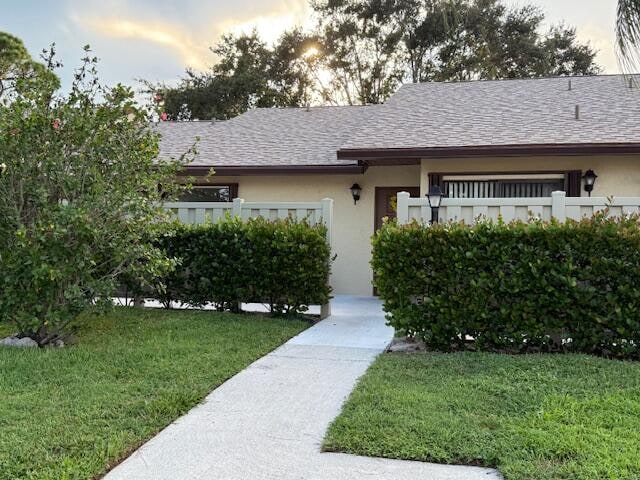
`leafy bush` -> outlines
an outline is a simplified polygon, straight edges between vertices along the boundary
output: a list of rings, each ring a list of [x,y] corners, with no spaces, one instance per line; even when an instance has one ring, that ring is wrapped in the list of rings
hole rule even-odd
[[[244,222],[236,218],[228,217],[218,222],[199,225],[189,225],[174,223],[162,226],[156,231],[153,243],[170,258],[175,258],[179,265],[172,273],[160,278],[152,292],[147,290],[147,295],[159,299],[168,307],[174,301],[198,307],[210,301],[220,310],[238,311],[240,302],[257,302],[269,304],[272,314],[293,314],[306,311],[309,304],[323,304],[328,301],[330,292],[328,281],[330,265],[330,249],[326,239],[326,228],[321,225],[312,226],[305,222],[296,222],[290,219],[270,221],[259,218]]]
[[[582,221],[521,223],[481,222],[472,227],[459,224],[443,224],[427,227],[416,224],[401,226],[389,223],[373,239],[373,264],[377,287],[392,325],[403,332],[421,337],[429,347],[443,351],[467,349],[519,352],[544,351],[576,351],[611,356],[640,358],[640,230],[638,217],[610,219],[603,213]]]
[[[9,95],[0,99],[0,253],[0,318],[14,322],[21,336],[31,337],[41,345],[46,345],[68,335],[80,313],[97,303],[106,305],[116,289],[118,278],[125,273],[139,279],[154,277],[172,267],[172,263],[144,239],[147,226],[161,215],[159,185],[167,185],[164,193],[171,194],[172,182],[182,161],[156,162],[159,136],[149,126],[147,111],[136,104],[131,90],[122,86],[111,88],[101,86],[95,76],[95,60],[87,56],[78,70],[68,94],[63,96],[56,90],[59,84],[51,70],[55,64],[51,56],[45,75],[31,70],[28,82],[16,81]]]
[[[247,225],[247,237],[251,254],[251,258],[247,270],[252,275],[248,282],[251,287],[250,300],[269,304],[273,313],[296,313],[310,304],[322,304],[328,301],[330,290],[328,283],[330,260],[330,249],[326,239],[326,228],[322,226],[309,226],[307,222],[296,222],[290,219],[275,221],[269,221],[260,218],[249,221]]]

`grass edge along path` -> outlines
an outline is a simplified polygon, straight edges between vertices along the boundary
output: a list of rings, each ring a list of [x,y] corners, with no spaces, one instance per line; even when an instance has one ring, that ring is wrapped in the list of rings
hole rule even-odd
[[[116,308],[110,315],[92,318],[78,336],[78,344],[60,349],[26,349],[0,348],[0,479],[53,479],[57,480],[97,478],[177,418],[202,401],[209,392],[256,360],[274,349],[309,326],[308,322],[297,319],[277,319],[251,314],[234,315],[218,312]],[[1,337],[12,333],[11,327],[0,323]]]
[[[323,449],[368,456],[497,467],[507,480],[628,480],[640,478],[640,362],[625,362],[580,355],[529,355],[515,356],[478,353],[383,354],[372,366],[349,398],[341,414],[329,427]]]

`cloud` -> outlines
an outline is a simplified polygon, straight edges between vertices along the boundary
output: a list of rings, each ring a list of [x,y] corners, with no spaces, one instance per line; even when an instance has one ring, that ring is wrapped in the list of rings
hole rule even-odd
[[[259,34],[261,38],[267,42],[271,43],[277,40],[283,32],[299,23],[295,14],[291,13],[290,14],[280,15],[261,16],[244,21],[232,20],[228,20],[220,25],[222,31],[236,34],[249,33],[255,29]]]
[[[603,67],[605,73],[620,73],[620,69],[615,51],[614,42],[614,35],[609,28],[604,28],[600,25],[589,23],[583,25],[577,31],[578,37],[582,42],[587,42],[598,51],[596,62]]]
[[[203,70],[211,65],[213,58],[209,48],[213,44],[225,33],[248,33],[255,28],[266,42],[274,42],[285,30],[298,25],[309,25],[309,8],[307,0],[274,0],[261,2],[257,5],[252,1],[237,0],[234,7],[228,2],[201,3],[198,7],[192,6],[189,10],[191,18],[187,20],[162,9],[156,11],[157,20],[142,20],[140,13],[130,9],[126,3],[117,3],[119,8],[113,9],[116,13],[100,12],[101,8],[89,1],[91,7],[83,13],[73,12],[69,16],[77,26],[106,39],[126,39],[158,45],[172,51],[186,67]],[[163,19],[172,18],[171,23]]]
[[[230,32],[235,34],[248,33],[255,29],[265,41],[271,43],[276,41],[282,34],[285,30],[290,29],[296,26],[312,27],[312,18],[309,6],[306,0],[290,0],[290,1],[278,3],[272,3],[272,11],[261,12],[251,17],[241,16],[236,15],[218,23],[217,28],[223,32]]]
[[[122,19],[96,18],[86,18],[74,17],[73,20],[77,23],[85,26],[106,37],[131,39],[149,42],[169,48],[177,53],[186,66],[201,70],[206,68],[210,61],[210,54],[208,54],[208,45],[198,41],[180,26],[157,22],[146,22]]]

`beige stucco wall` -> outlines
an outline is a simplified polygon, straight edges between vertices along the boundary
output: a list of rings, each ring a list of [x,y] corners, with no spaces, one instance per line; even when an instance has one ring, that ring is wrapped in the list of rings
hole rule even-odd
[[[541,171],[586,170],[593,169],[598,176],[592,196],[640,196],[640,156],[635,156],[567,156],[561,157],[547,156],[525,157],[481,158],[437,158],[423,159],[421,163],[421,190],[424,195],[428,190],[428,172],[442,173],[493,172]],[[587,194],[582,189],[582,196]]]
[[[372,272],[369,264],[371,256],[370,239],[374,230],[374,210],[375,188],[381,186],[400,187],[421,186],[423,196],[428,190],[428,172],[464,173],[477,172],[557,171],[580,169],[584,171],[591,168],[599,175],[593,194],[597,196],[640,196],[640,156],[588,157],[519,157],[499,158],[425,159],[418,165],[371,167],[362,175],[313,175],[213,177],[212,183],[239,183],[239,196],[247,201],[317,201],[327,197],[334,199],[333,248],[337,258],[333,266],[332,284],[335,294],[372,295]],[[363,190],[361,200],[354,206],[349,187],[354,183],[360,184]]]
[[[370,239],[374,232],[374,202],[376,186],[418,187],[420,183],[420,165],[391,167],[371,167],[363,175],[302,175],[280,176],[249,176],[225,177],[216,175],[211,181],[215,183],[238,183],[239,197],[249,201],[317,201],[327,197],[334,199],[334,213],[332,230],[333,250],[337,257],[333,265],[332,284],[335,294],[372,295],[372,272],[369,264],[371,257]],[[349,189],[353,183],[358,183],[362,188],[361,200],[355,206]]]

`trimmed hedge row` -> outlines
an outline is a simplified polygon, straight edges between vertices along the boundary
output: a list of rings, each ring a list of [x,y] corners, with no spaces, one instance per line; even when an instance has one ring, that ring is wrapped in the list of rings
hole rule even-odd
[[[443,224],[431,226],[386,224],[374,238],[372,263],[378,289],[391,323],[396,329],[423,339],[430,348],[447,351],[469,349],[512,352],[571,351],[617,357],[640,358],[640,220],[637,216],[621,219],[610,219],[603,213],[582,221],[521,223],[482,222],[470,227],[460,224]]]
[[[306,221],[298,222],[291,219],[269,221],[259,218],[246,221],[228,217],[218,222],[198,225],[188,225],[177,223],[156,226],[152,242],[169,257],[177,259],[177,266],[172,272],[158,279],[153,286],[142,289],[129,284],[129,290],[143,296],[158,299],[168,308],[172,302],[198,307],[211,302],[220,310],[238,311],[239,302],[256,302],[268,304],[273,314],[294,314],[306,311],[311,304],[325,304],[329,298],[330,248],[326,240],[326,227],[319,225],[310,226]]]

